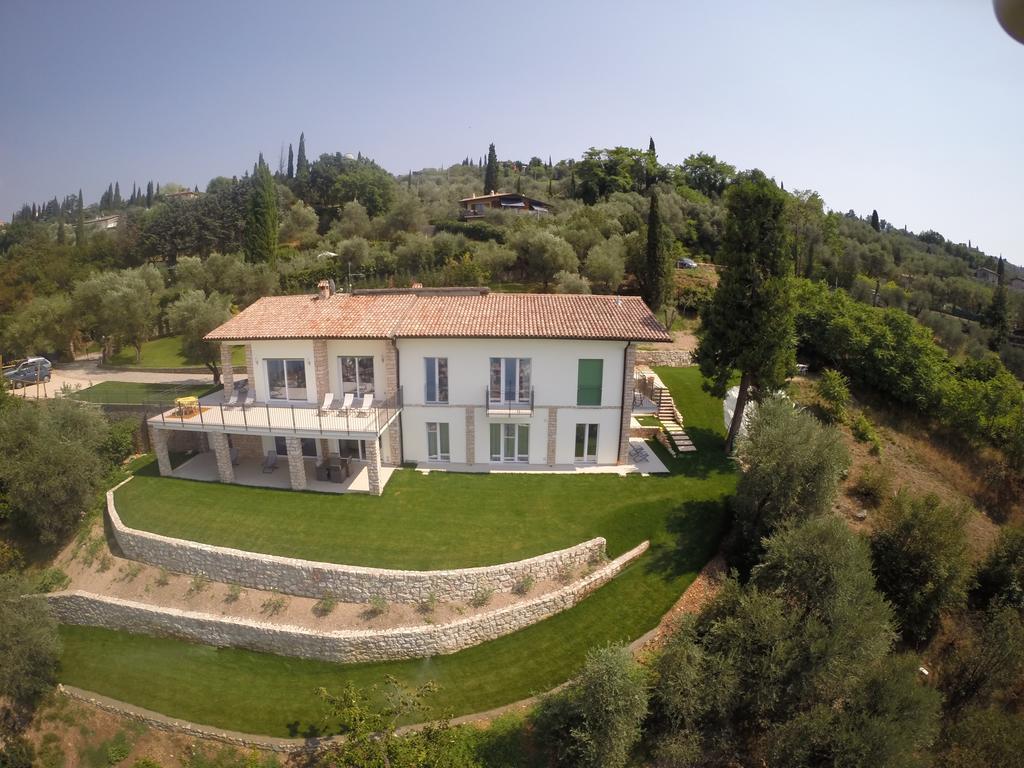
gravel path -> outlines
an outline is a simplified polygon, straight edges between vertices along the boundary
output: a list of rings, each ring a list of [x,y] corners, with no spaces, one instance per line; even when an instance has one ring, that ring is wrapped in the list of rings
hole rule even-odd
[[[181,384],[210,384],[213,376],[193,373],[163,373],[140,371],[111,370],[99,367],[97,358],[72,362],[56,364],[52,370],[50,383],[45,386],[46,394],[43,393],[43,386],[39,385],[39,397],[55,397],[60,391],[62,386],[66,384],[72,388],[85,388],[101,382],[111,381],[116,382]],[[36,385],[31,385],[23,389],[13,390],[13,394],[27,397],[31,399],[36,397]]]

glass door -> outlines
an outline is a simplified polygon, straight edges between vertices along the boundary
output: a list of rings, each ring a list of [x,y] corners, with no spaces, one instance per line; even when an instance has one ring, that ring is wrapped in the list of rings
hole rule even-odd
[[[575,459],[577,463],[596,463],[597,459],[597,446],[598,424],[577,424],[575,438]]]
[[[490,424],[490,450],[492,462],[510,462],[529,463],[529,424]]]
[[[372,356],[339,356],[340,374],[343,393],[352,393],[357,397],[374,393],[374,368]]]

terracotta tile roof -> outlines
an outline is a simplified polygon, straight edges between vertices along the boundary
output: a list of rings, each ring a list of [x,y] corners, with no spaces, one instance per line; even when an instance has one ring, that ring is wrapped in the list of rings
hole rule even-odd
[[[430,295],[380,293],[369,295],[337,294],[325,299],[313,295],[264,297],[206,336],[208,340],[239,341],[254,339],[443,337],[608,339],[606,340],[667,341],[672,340],[639,297],[622,296],[487,293],[482,295]]]

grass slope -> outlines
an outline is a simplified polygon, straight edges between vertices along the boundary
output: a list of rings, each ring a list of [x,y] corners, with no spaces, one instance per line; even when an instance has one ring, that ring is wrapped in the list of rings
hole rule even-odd
[[[513,476],[487,477],[487,495],[516,500],[515,510],[542,505],[551,529],[572,525],[571,544],[587,526],[607,537],[613,555],[648,537],[652,550],[609,584],[572,609],[515,634],[452,655],[423,660],[361,665],[337,665],[81,627],[63,627],[64,650],[61,681],[171,715],[224,728],[281,736],[312,733],[321,721],[315,690],[319,685],[337,689],[346,679],[367,687],[390,675],[411,686],[433,678],[442,688],[425,717],[486,710],[554,687],[577,671],[588,649],[617,640],[634,639],[653,627],[716,549],[725,524],[724,500],[736,486],[732,466],[722,455],[721,406],[702,392],[696,369],[659,371],[684,413],[698,452],[671,462],[672,476],[629,479],[610,477],[602,495],[580,477],[550,476],[570,489],[563,492],[546,487],[530,492],[538,477],[529,477],[530,485],[509,483]],[[542,515],[506,524],[489,514],[471,536],[457,530],[473,517],[462,513],[439,522],[433,516],[446,507],[432,500],[447,489],[425,481],[445,478],[458,490],[464,477],[435,473],[428,477],[409,474],[415,483],[402,493],[419,496],[418,513],[451,536],[480,541],[471,557],[492,550],[499,559],[510,559],[523,540],[542,547],[538,534],[531,529]],[[413,559],[416,548],[427,549],[423,524],[408,532],[393,519],[396,494],[377,500],[376,516],[389,521],[390,537],[381,533],[377,547]],[[560,518],[557,504],[568,504],[580,510]],[[374,529],[365,520],[352,539]],[[515,535],[494,549],[489,540]],[[369,513],[353,516],[348,524],[370,517]],[[482,500],[474,498],[469,508],[477,512]],[[487,525],[500,525],[500,533],[488,532]],[[278,531],[293,524],[291,517]]]
[[[175,398],[191,395],[202,396],[221,387],[209,385],[176,385],[163,383],[141,383],[108,381],[99,383],[87,388],[75,391],[68,397],[88,402],[106,404],[145,404],[149,403],[164,404],[172,403]]]
[[[141,360],[136,362],[134,347],[125,347],[109,359],[109,365],[121,367],[152,368],[165,368],[200,367],[204,364],[200,361],[186,359],[182,351],[180,336],[169,336],[155,339],[145,342],[142,346]],[[233,361],[234,365],[240,366],[245,364],[243,347],[236,345],[233,349]]]

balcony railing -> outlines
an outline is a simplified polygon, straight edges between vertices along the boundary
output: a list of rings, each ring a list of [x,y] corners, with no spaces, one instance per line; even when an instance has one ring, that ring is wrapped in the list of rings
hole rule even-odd
[[[508,417],[517,416],[532,416],[534,411],[535,390],[531,386],[528,400],[518,400],[510,401],[502,399],[498,400],[492,399],[490,388],[485,386],[484,400],[487,416]]]
[[[334,437],[342,435],[379,435],[403,407],[402,388],[386,399],[373,401],[365,411],[355,407],[344,410],[321,411],[316,404],[274,403],[267,402],[233,405],[224,403],[200,401],[197,405],[178,405],[161,406],[159,414],[150,418],[149,423],[173,429],[188,429],[202,431],[220,431],[236,433],[283,434]]]

